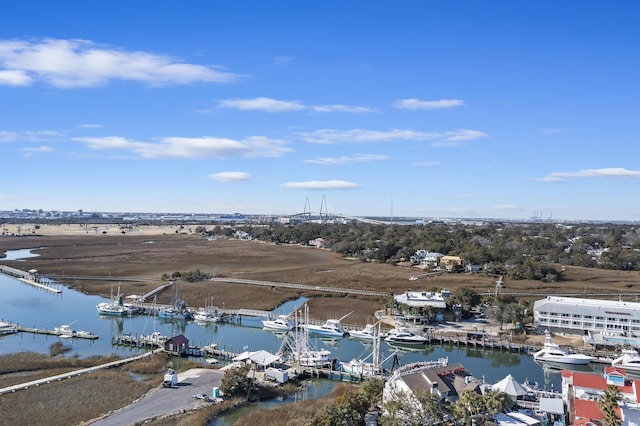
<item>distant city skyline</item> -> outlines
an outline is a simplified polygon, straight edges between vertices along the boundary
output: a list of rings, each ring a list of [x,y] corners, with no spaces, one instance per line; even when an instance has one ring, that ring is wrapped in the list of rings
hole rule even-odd
[[[290,215],[302,212],[308,199],[311,211],[320,212],[325,195],[329,212],[348,216],[627,221],[640,221],[640,201],[635,197],[640,181],[636,127],[640,86],[639,27],[635,21],[640,6],[636,2],[476,1],[318,2],[240,0],[233,2],[193,2],[179,6],[164,2],[47,2],[28,0],[6,4],[0,22],[0,145],[5,183],[0,190],[0,211],[27,208],[62,211],[149,212],[191,211],[206,214]]]

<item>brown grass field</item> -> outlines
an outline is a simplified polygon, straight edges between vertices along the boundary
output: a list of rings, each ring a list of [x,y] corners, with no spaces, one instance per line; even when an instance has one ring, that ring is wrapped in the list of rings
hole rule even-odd
[[[406,266],[396,266],[347,260],[330,251],[306,247],[268,244],[260,242],[221,239],[209,241],[199,235],[188,233],[178,234],[161,229],[132,235],[81,233],[0,237],[0,254],[9,249],[30,248],[40,256],[18,261],[4,261],[0,257],[0,263],[25,270],[36,269],[43,275],[58,274],[111,277],[143,277],[145,282],[75,280],[64,283],[84,293],[109,296],[113,286],[121,286],[124,294],[142,294],[162,284],[161,275],[199,270],[217,276],[389,292],[397,294],[407,290],[452,289],[463,286],[484,294],[495,291],[495,278],[482,274],[448,274],[410,282],[409,278],[423,271]],[[380,298],[357,297],[286,289],[219,283],[204,281],[195,283],[179,282],[183,298],[190,307],[204,306],[212,300],[218,307],[271,310],[284,302],[303,295],[309,298],[310,317],[321,320],[352,313],[345,322],[353,324],[363,324],[372,320],[373,313],[382,307]],[[640,273],[634,272],[567,267],[562,282],[554,283],[505,279],[502,292],[533,292],[549,294],[568,293],[640,293]],[[158,303],[168,303],[172,292],[168,290],[158,295]]]

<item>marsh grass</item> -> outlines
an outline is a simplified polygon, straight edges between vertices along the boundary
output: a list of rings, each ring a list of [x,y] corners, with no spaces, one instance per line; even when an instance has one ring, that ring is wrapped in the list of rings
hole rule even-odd
[[[162,379],[161,374],[170,361],[166,355],[160,354],[149,358],[133,362],[118,369],[109,369],[11,393],[0,396],[0,412],[2,416],[1,424],[21,425],[46,424],[52,426],[78,424],[98,417],[110,411],[118,409],[131,403],[152,388],[159,385]],[[118,359],[114,356],[106,357],[95,357],[84,359],[57,357],[50,357],[40,354],[24,352],[17,354],[0,356],[0,386],[4,387],[104,363]],[[141,380],[132,378],[130,373],[135,373],[141,376]]]

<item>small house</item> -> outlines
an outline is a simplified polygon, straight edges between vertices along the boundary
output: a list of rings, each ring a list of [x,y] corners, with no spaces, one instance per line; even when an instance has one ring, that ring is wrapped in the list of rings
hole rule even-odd
[[[183,356],[187,352],[189,345],[189,340],[183,335],[181,334],[170,338],[165,341],[164,346],[164,351],[170,354],[178,356]]]

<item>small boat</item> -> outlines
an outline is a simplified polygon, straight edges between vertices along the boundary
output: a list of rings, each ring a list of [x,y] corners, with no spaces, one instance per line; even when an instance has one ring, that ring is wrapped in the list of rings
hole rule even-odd
[[[71,328],[71,324],[67,324],[56,327],[55,326],[54,330],[59,336],[64,337],[75,337],[76,333],[76,331]]]
[[[155,331],[151,334],[146,336],[142,336],[141,340],[146,343],[162,346],[169,338],[169,337],[162,335],[159,331]]]
[[[270,330],[275,331],[289,331],[293,330],[296,326],[295,322],[290,319],[288,315],[279,315],[276,319],[272,320],[262,320],[263,327]]]
[[[54,328],[54,330],[60,337],[65,338],[70,338],[74,337],[90,339],[97,339],[98,337],[97,335],[89,331],[77,330],[72,329],[71,327],[76,321],[72,322],[74,323],[69,324],[65,324]]]
[[[428,343],[428,339],[426,337],[415,334],[409,330],[406,326],[401,325],[397,325],[389,331],[387,336],[384,340],[389,344],[402,345],[424,345]]]
[[[222,322],[222,317],[211,311],[207,309],[200,309],[193,314],[193,320],[200,322]]]
[[[619,367],[629,371],[640,372],[640,354],[634,349],[623,349],[620,357],[617,358],[612,361],[612,366]]]
[[[547,330],[545,334],[545,340],[543,348],[533,354],[534,360],[546,363],[577,365],[585,365],[590,363],[593,359],[592,357],[587,355],[570,353],[564,350],[556,343],[552,342],[550,334]]]

